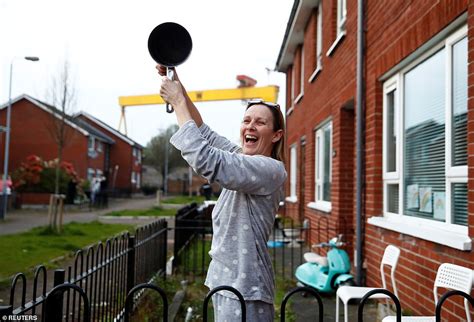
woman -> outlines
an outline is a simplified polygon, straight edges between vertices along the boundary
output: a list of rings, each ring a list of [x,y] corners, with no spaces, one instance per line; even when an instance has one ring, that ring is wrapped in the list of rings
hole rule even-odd
[[[205,283],[210,289],[223,285],[228,285],[237,289],[246,300],[247,321],[274,321],[274,275],[267,245],[281,197],[282,187],[286,177],[286,173],[283,162],[284,144],[284,125],[283,116],[278,105],[257,100],[248,103],[240,129],[241,147],[216,134],[206,125],[175,74],[174,82],[163,76],[160,94],[174,108],[180,128],[169,141],[181,152],[183,157],[196,172],[212,182],[218,182],[223,188],[212,215],[214,233],[210,253],[212,259]],[[222,322],[241,321],[240,303],[232,292],[223,291],[213,296],[215,321]],[[158,65],[159,75],[165,75],[165,68]]]

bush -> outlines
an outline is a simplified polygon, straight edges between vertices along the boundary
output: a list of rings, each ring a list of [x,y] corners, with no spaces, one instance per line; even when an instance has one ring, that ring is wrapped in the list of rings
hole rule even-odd
[[[58,163],[57,159],[49,161],[45,161],[35,155],[29,155],[17,170],[14,171],[12,175],[14,189],[20,192],[36,192],[55,193],[56,168]],[[79,177],[71,163],[63,161],[60,165],[59,170],[59,193],[63,194],[67,194],[68,183],[71,181],[77,184],[77,194],[80,195],[84,194],[83,186],[87,186],[87,182]]]

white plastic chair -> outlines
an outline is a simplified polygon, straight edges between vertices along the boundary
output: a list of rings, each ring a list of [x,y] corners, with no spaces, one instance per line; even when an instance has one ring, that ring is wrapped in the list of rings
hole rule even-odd
[[[437,289],[439,287],[451,290],[459,290],[464,292],[470,294],[474,280],[474,275],[473,270],[462,266],[447,263],[443,263],[438,269],[434,285],[433,291],[435,306],[438,302],[438,296]],[[407,322],[435,322],[435,315],[431,316],[418,316],[402,317],[402,321]],[[468,322],[472,322],[470,311],[469,312],[470,307],[466,298],[464,301],[466,315],[466,319]],[[382,322],[389,322],[396,321],[396,316],[388,316],[383,319]],[[435,308],[433,308],[433,313],[435,312]]]
[[[361,299],[365,294],[376,288],[370,287],[348,286],[340,286],[336,293],[336,322],[339,322],[339,300],[343,301],[344,307],[344,322],[348,322],[348,302],[352,299]],[[380,268],[381,277],[382,281],[382,288],[387,289],[386,284],[384,272],[384,266],[386,265],[391,266],[391,278],[394,294],[398,297],[395,278],[394,274],[398,261],[400,253],[400,249],[392,245],[388,245],[385,250],[381,263]],[[384,294],[375,294],[370,298],[389,298]]]

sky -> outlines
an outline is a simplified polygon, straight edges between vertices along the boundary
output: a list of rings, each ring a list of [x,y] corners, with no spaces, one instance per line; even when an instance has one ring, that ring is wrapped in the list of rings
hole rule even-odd
[[[71,113],[85,111],[117,129],[120,117],[119,96],[157,94],[161,82],[147,48],[148,36],[156,25],[170,21],[178,23],[187,29],[193,39],[193,48],[190,57],[176,69],[187,91],[212,89],[235,88],[239,84],[235,76],[245,74],[257,80],[257,86],[276,85],[280,87],[278,102],[284,107],[285,75],[274,70],[292,7],[293,0],[244,0],[234,1],[212,0],[136,0],[132,1],[114,0],[0,0],[0,36],[2,47],[0,54],[1,69],[0,88],[0,105],[8,101],[10,65],[13,59],[12,98],[25,93],[41,100],[47,101],[47,92],[53,78],[57,76],[64,60],[69,62],[76,92],[76,103]],[[144,146],[160,131],[177,122],[174,114],[166,113],[164,105],[128,106],[126,112],[128,136]],[[216,101],[196,104],[206,123],[217,132],[238,143],[240,121],[244,112],[244,104],[240,101]],[[20,59],[25,56],[39,56],[40,62],[32,62]]]

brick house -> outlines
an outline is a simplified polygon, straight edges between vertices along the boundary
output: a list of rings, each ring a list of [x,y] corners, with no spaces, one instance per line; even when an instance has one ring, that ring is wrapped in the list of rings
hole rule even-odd
[[[88,118],[65,116],[67,142],[63,151],[63,160],[72,163],[80,177],[91,179],[94,174],[103,175],[108,175],[110,190],[123,194],[139,191],[141,175],[141,163],[142,147],[130,139],[116,135],[115,131],[102,122],[88,115]],[[12,100],[11,121],[11,133],[9,167],[9,173],[13,172],[30,155],[37,155],[46,160],[51,160],[57,158],[57,145],[55,141],[53,129],[57,121],[61,119],[61,111],[46,103],[25,94]],[[0,105],[0,124],[6,124],[6,104]],[[0,158],[4,161],[4,139],[0,143]],[[48,202],[49,198],[45,196],[44,200],[35,200],[34,203],[41,202]],[[86,121],[93,118],[97,123]]]
[[[431,315],[434,311],[432,288],[438,266],[445,261],[474,269],[472,242],[474,234],[474,154],[471,147],[474,143],[473,91],[468,90],[474,83],[473,45],[474,29],[474,4],[463,1],[365,1],[365,45],[362,58],[365,66],[362,85],[365,90],[361,100],[364,109],[362,139],[366,146],[362,149],[364,186],[361,195],[356,194],[356,161],[357,87],[356,76],[358,51],[357,46],[358,1],[295,0],[278,58],[276,69],[287,74],[287,90],[286,95],[288,158],[287,169],[289,176],[285,209],[286,214],[296,219],[310,218],[312,228],[328,225],[333,233],[346,233],[349,255],[356,249],[356,202],[362,203],[362,254],[364,279],[369,286],[381,286],[379,265],[385,246],[392,244],[402,249],[396,275],[402,308],[411,310],[415,315]],[[446,308],[446,316],[450,321],[463,320],[465,315],[460,299]],[[316,236],[313,229],[311,243],[331,236]]]
[[[95,117],[85,112],[80,112],[73,116],[77,120],[81,120],[105,133],[113,139],[115,143],[110,147],[109,176],[109,185],[119,194],[128,194],[137,192],[140,190],[142,175],[142,157],[143,147],[139,144]]]
[[[57,158],[58,153],[56,140],[55,127],[61,119],[61,111],[46,103],[24,94],[12,100],[9,169],[10,173],[17,169],[26,158],[31,155],[36,155],[45,160],[51,160]],[[92,169],[98,173],[104,173],[107,166],[107,153],[110,145],[114,144],[114,140],[99,130],[80,122],[76,122],[71,117],[65,116],[65,134],[66,142],[63,152],[63,160],[71,162],[80,177],[87,178]],[[6,124],[6,111],[7,103],[0,106],[0,124]],[[4,142],[3,138],[0,147],[0,159],[4,160]],[[97,142],[95,146],[91,146],[91,141]],[[37,202],[48,202],[49,196],[45,200]]]
[[[277,70],[286,73],[287,77],[286,103],[287,139],[288,152],[287,163],[288,178],[287,183],[285,209],[286,214],[301,222],[306,218],[310,220],[313,229],[321,225],[330,227],[330,231],[322,230],[322,236],[317,236],[314,229],[309,235],[311,242],[326,241],[340,231],[344,231],[346,239],[351,243],[353,238],[353,213],[354,137],[355,63],[356,35],[345,31],[336,26],[335,1],[296,1],[292,11],[287,30],[277,62]],[[348,30],[355,29],[356,19],[348,16],[345,26]]]

